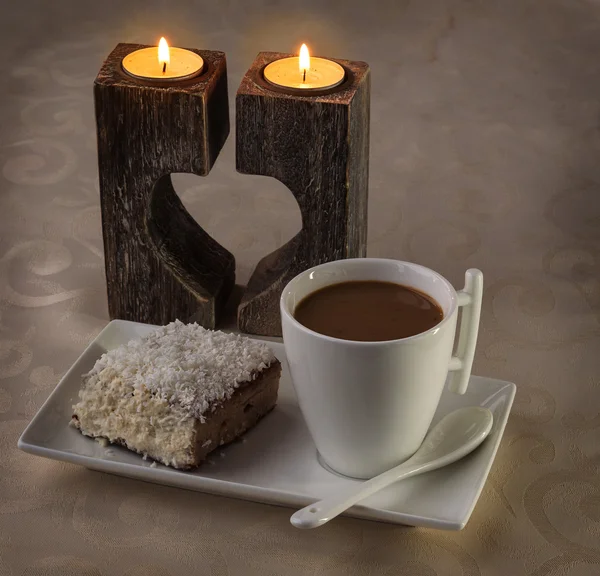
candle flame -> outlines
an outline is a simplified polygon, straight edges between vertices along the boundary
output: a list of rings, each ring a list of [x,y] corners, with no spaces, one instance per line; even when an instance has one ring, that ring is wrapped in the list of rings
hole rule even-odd
[[[158,60],[160,65],[169,64],[170,60],[170,52],[168,44],[165,38],[161,36],[158,46]]]
[[[305,71],[310,69],[310,58],[309,51],[305,43],[301,45],[299,56],[299,66],[300,72],[302,75]]]

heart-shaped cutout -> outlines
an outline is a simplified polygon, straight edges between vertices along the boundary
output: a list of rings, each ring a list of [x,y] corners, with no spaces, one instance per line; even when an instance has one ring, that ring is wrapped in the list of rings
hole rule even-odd
[[[182,202],[192,218],[214,239],[236,257],[236,282],[241,285],[247,284],[258,262],[264,257],[284,245],[299,232],[303,224],[299,207],[292,193],[280,182],[270,177],[242,175],[222,168],[224,162],[214,167],[207,177],[199,177],[189,174],[173,174],[172,180]]]
[[[173,181],[180,193],[181,203],[187,207],[187,219],[194,219],[202,231],[202,238],[199,242],[203,250],[209,249],[219,253],[215,245],[235,253],[237,263],[236,276],[239,283],[248,284],[246,288],[240,287],[234,291],[221,324],[228,326],[233,324],[231,317],[242,301],[240,308],[270,287],[286,270],[278,268],[278,262],[290,262],[294,258],[297,243],[294,239],[299,238],[302,220],[299,207],[294,197],[284,185],[275,179],[261,176],[247,176],[215,170],[208,176],[200,178],[190,174],[173,174]],[[269,309],[264,311],[263,318],[271,324],[279,324],[279,315]],[[206,241],[206,234],[210,234],[211,242]],[[169,245],[177,245],[181,243],[176,240]],[[216,270],[217,261],[210,264]],[[193,234],[188,226],[186,234]],[[245,326],[238,324],[243,332]],[[184,228],[178,224],[178,229]]]

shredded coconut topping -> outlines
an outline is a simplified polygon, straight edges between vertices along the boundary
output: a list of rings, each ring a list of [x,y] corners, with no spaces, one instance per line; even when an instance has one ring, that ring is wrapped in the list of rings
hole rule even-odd
[[[276,359],[269,347],[263,343],[237,335],[207,330],[197,324],[186,324],[177,321],[156,330],[142,339],[134,340],[102,355],[90,372],[84,376],[84,386],[98,381],[102,372],[107,370],[116,372],[125,386],[140,390],[145,389],[171,404],[181,407],[188,416],[204,420],[203,415],[220,403],[230,398],[240,385],[253,380]]]

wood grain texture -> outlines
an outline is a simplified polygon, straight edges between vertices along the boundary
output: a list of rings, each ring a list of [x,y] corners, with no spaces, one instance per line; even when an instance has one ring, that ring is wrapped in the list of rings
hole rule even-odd
[[[254,271],[238,309],[238,326],[242,332],[273,336],[281,335],[279,297],[286,283],[297,274],[310,267],[329,261],[366,255],[370,108],[370,72],[366,63],[337,60],[346,70],[346,81],[337,88],[317,95],[291,94],[275,90],[263,80],[262,71],[268,63],[290,55],[264,52],[259,54],[241,82],[236,99],[236,163],[239,172],[274,177],[289,188],[299,204],[303,226],[301,231],[283,247],[263,258]]]
[[[106,277],[110,317],[163,325],[177,318],[185,321],[193,318],[206,327],[214,329],[219,311],[234,285],[235,275],[235,258],[203,230],[186,211],[172,186],[170,173],[181,172],[207,176],[229,133],[228,99],[225,55],[220,52],[192,50],[204,58],[205,66],[198,78],[165,84],[140,81],[123,72],[121,63],[124,56],[144,46],[120,43],[103,64],[94,85],[98,143],[98,153]]]

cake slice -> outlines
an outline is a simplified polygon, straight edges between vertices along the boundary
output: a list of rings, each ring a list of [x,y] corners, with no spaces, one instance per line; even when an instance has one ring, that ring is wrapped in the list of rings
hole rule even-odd
[[[73,407],[72,424],[85,435],[117,444],[167,465],[181,469],[197,467],[211,451],[237,438],[254,425],[276,405],[281,366],[267,345],[241,336],[207,330],[196,324],[184,324],[177,321],[158,329],[146,336],[103,354],[89,373],[84,375],[78,401]]]

